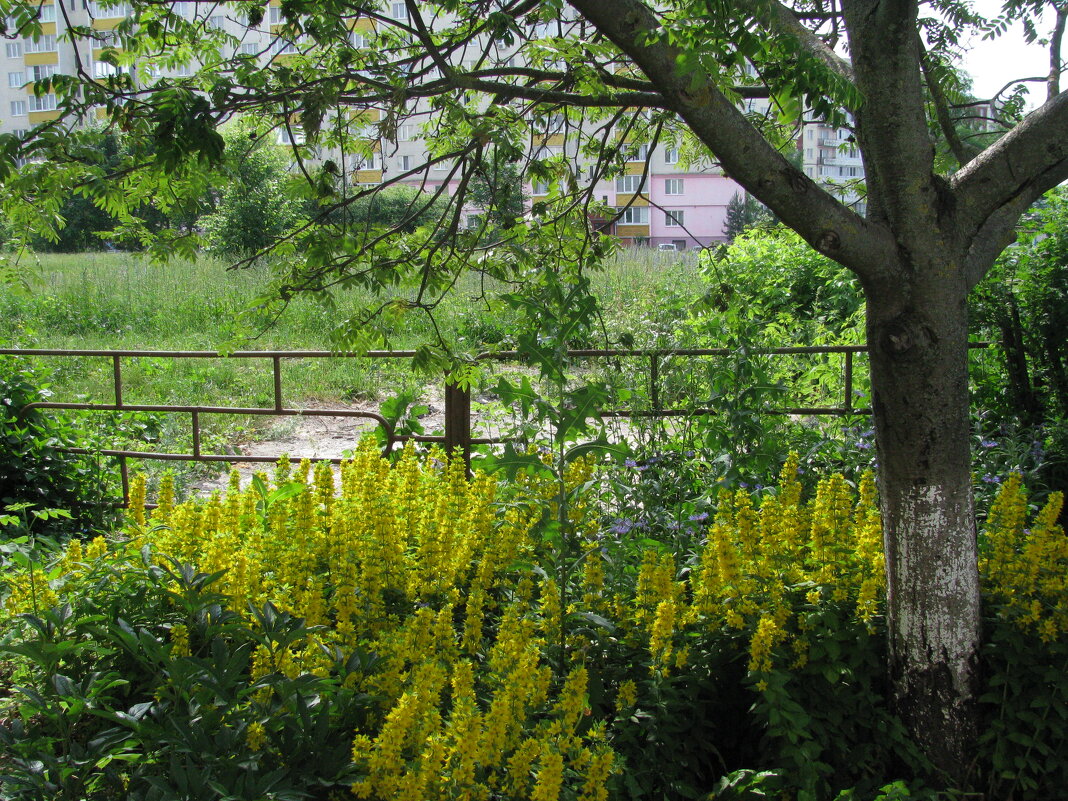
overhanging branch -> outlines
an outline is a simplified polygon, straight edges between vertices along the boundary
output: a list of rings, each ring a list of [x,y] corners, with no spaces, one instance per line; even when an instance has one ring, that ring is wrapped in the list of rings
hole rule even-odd
[[[822,189],[774,148],[705,74],[679,75],[676,67],[679,49],[661,40],[650,41],[659,24],[649,7],[638,0],[570,0],[572,6],[630,57],[662,95],[667,107],[677,113],[727,170],[729,174],[821,252],[855,271],[863,280],[877,282],[885,279],[884,269],[893,261],[894,243],[887,230],[866,221]]]

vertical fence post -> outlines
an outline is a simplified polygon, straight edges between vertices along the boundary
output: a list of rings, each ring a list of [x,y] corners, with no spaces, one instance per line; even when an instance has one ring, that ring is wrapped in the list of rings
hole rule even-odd
[[[452,456],[458,447],[461,451],[462,457],[468,470],[470,470],[471,452],[471,401],[470,390],[459,386],[446,380],[445,391],[445,447],[448,454]]]
[[[115,404],[118,408],[123,406],[122,387],[122,381],[120,355],[114,354],[112,358],[113,364],[113,376]]]
[[[650,393],[651,409],[655,412],[660,410],[659,383],[659,354],[655,352],[650,355]]]
[[[274,399],[275,410],[280,411],[283,409],[282,394],[281,364],[281,358],[276,355],[272,357],[273,363]]]
[[[844,377],[845,393],[844,404],[846,412],[850,414],[853,412],[853,351],[847,350],[845,354],[845,364]]]

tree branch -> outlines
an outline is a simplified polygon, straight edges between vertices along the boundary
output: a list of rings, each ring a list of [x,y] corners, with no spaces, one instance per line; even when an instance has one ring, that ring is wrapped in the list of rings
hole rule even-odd
[[[938,79],[936,67],[929,53],[923,46],[922,40],[919,45],[921,56],[920,65],[934,106],[937,119],[940,127],[953,155],[962,166],[968,163],[976,154],[975,149],[970,147],[963,142],[958,133],[949,112],[949,104]]]
[[[920,59],[916,0],[842,0],[857,86],[865,100],[857,113],[857,134],[864,160],[869,193],[874,202],[869,208],[869,217],[882,215],[896,233],[900,245],[907,249],[931,247],[930,253],[941,249],[939,217],[941,209],[938,183],[934,174],[934,148],[929,139],[925,102],[918,63]]]
[[[1030,115],[953,176],[949,184],[956,199],[958,218],[966,235],[980,233],[998,210],[1018,200],[1025,208],[1045,192],[1068,177],[1068,139],[1064,136],[1068,126],[1068,91],[1063,91]]]
[[[572,6],[631,58],[664,97],[666,107],[677,113],[734,178],[806,239],[816,249],[852,269],[864,280],[881,281],[894,245],[887,231],[872,225],[832,197],[776,151],[704,73],[680,76],[676,68],[679,49],[651,37],[660,24],[648,6],[638,0],[569,0]]]
[[[1047,99],[1051,99],[1060,93],[1060,75],[1064,67],[1060,56],[1061,48],[1068,19],[1068,5],[1062,5],[1057,10],[1055,26],[1050,39],[1049,49],[1050,61],[1050,70],[1047,82]]]
[[[832,71],[849,81],[853,81],[853,70],[849,62],[838,55],[818,36],[803,25],[795,12],[776,0],[737,0],[735,6],[780,32],[793,37],[806,50],[821,61]],[[829,15],[818,15],[822,20]]]

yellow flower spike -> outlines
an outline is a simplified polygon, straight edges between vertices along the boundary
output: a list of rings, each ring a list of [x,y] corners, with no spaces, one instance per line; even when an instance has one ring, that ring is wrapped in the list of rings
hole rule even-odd
[[[663,669],[668,666],[672,655],[674,630],[677,613],[676,604],[671,598],[661,602],[657,607],[653,624],[651,628],[649,649],[652,661],[651,667],[655,672],[657,668]]]
[[[560,715],[563,731],[569,735],[574,732],[587,706],[588,672],[584,666],[579,666],[569,673],[562,689],[554,711]]]
[[[299,462],[297,470],[291,479],[307,486],[309,483],[309,477],[311,470],[311,463],[309,459],[305,458]]]
[[[189,656],[191,655],[189,643],[188,630],[184,624],[176,624],[171,629],[170,635],[171,639],[171,648],[170,655],[175,658]]]
[[[562,617],[562,610],[560,604],[560,591],[555,581],[551,579],[546,579],[541,582],[539,595],[542,624],[542,635],[551,642],[558,641]]]
[[[528,796],[532,775],[533,764],[541,754],[542,744],[537,738],[532,737],[524,740],[514,751],[507,764],[508,788],[513,797],[520,798]]]
[[[133,477],[130,483],[129,498],[129,504],[127,513],[132,520],[139,526],[143,527],[146,522],[146,512],[145,508],[146,498],[146,477],[142,472]]]
[[[785,638],[785,634],[777,625],[773,618],[762,615],[750,643],[750,659],[748,669],[752,672],[763,672],[772,669],[773,648]]]
[[[266,732],[264,726],[258,721],[254,721],[248,725],[246,732],[246,742],[250,750],[254,752],[260,751],[266,742]]]
[[[540,768],[537,774],[534,788],[530,796],[531,801],[558,801],[562,784],[564,763],[562,755],[554,751],[542,752],[540,760]]]
[[[628,679],[622,682],[617,691],[615,706],[618,714],[622,714],[633,707],[637,701],[637,686],[633,680]]]
[[[605,749],[591,755],[585,768],[586,778],[577,801],[606,801],[608,794],[608,781],[615,768],[615,754],[610,750]]]
[[[290,479],[291,465],[288,454],[283,453],[275,463],[272,481],[275,486],[280,486],[286,483]],[[257,473],[266,484],[268,481],[268,476],[264,473]]]
[[[329,462],[321,461],[316,464],[314,472],[315,502],[321,509],[324,516],[329,517],[333,504],[335,491],[334,478],[334,472]]]
[[[161,523],[167,523],[174,508],[175,497],[174,492],[174,479],[172,473],[165,473],[160,481],[157,506],[151,513],[151,518],[154,522]]]
[[[106,539],[102,536],[96,536],[84,550],[84,556],[87,561],[94,561],[102,557],[108,553],[108,544]]]

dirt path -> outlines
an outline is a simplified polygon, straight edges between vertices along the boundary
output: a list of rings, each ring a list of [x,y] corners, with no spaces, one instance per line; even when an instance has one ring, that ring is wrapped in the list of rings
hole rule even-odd
[[[354,449],[362,438],[374,430],[377,424],[372,418],[309,415],[274,417],[275,422],[267,427],[257,439],[232,443],[230,447],[237,455],[275,458],[287,453],[291,457],[309,458],[313,463],[326,459],[343,458],[345,452]],[[491,395],[474,399],[472,414],[475,436],[499,436],[502,432],[502,410]],[[418,401],[429,410],[418,418],[426,434],[443,433],[445,420],[443,397],[426,396]],[[230,470],[225,468],[218,476],[206,478],[190,484],[191,490],[200,496],[226,488]],[[357,403],[317,403],[303,407],[308,410],[339,409],[379,414],[379,404],[372,402]],[[273,465],[262,462],[237,462],[232,465],[241,472],[243,484],[257,471],[271,472]]]

